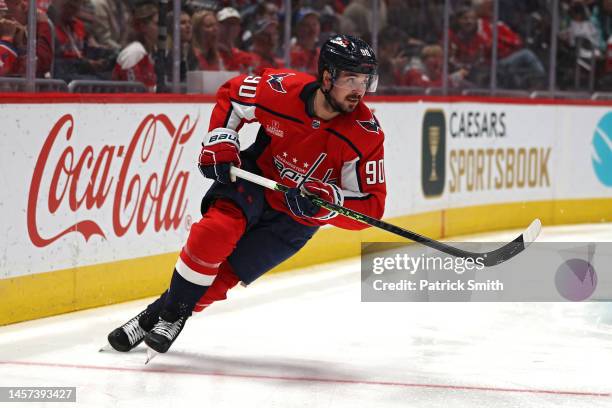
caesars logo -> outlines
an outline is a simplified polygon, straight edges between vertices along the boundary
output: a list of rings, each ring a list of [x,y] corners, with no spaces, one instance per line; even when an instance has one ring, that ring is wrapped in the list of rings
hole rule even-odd
[[[593,149],[592,152],[592,163],[595,174],[601,183],[609,187],[612,187],[612,112],[611,112],[604,115],[597,125],[594,134],[592,142]]]
[[[453,110],[447,117],[443,111],[438,109],[432,109],[425,112],[422,129],[422,153],[421,183],[425,197],[438,197],[444,192],[446,179],[448,178],[448,193],[453,193],[534,188],[549,188],[551,184],[550,166],[552,147],[537,145],[540,139],[534,138],[534,145],[523,145],[512,139],[508,127],[509,122],[507,112],[492,109],[474,110]],[[612,144],[608,135],[612,133],[612,112],[609,117],[603,117],[593,142],[595,149],[593,163],[600,179],[604,183],[609,182],[612,186]]]
[[[551,186],[550,163],[552,147],[537,145],[542,142],[537,138],[533,138],[534,145],[522,145],[513,138],[508,126],[509,122],[507,112],[490,109],[453,111],[449,116],[448,131],[453,147],[449,151],[448,157],[449,179],[449,193],[455,193],[500,190],[510,190],[530,188],[547,188]]]
[[[446,137],[446,122],[443,110],[427,110],[424,116],[422,128],[422,154],[421,183],[423,192],[425,197],[433,197],[440,196],[443,192],[445,183]]]

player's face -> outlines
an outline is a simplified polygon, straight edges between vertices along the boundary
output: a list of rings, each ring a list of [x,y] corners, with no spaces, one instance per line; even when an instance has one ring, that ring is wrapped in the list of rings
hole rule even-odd
[[[335,81],[332,89],[330,95],[339,107],[341,107],[344,112],[352,112],[363,97],[368,87],[369,76],[365,74],[354,73],[341,71]]]

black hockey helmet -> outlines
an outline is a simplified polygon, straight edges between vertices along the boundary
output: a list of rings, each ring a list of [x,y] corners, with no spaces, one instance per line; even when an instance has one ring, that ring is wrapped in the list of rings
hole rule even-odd
[[[332,77],[332,81],[336,79],[339,71],[345,71],[366,74],[369,76],[367,90],[369,92],[375,92],[378,80],[377,69],[377,60],[373,49],[364,41],[359,38],[347,35],[339,35],[333,36],[326,41],[321,48],[318,63],[318,70],[319,80],[322,81],[324,70],[328,70]]]

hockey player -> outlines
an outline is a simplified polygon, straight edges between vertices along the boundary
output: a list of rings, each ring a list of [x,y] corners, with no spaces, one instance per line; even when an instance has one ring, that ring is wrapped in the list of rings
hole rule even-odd
[[[237,76],[220,88],[199,159],[199,168],[204,176],[217,180],[202,200],[202,219],[193,225],[175,267],[168,290],[142,312],[109,334],[108,339],[113,349],[127,352],[143,341],[156,352],[166,352],[175,340],[193,311],[200,311],[215,301],[225,299],[227,291],[241,281],[247,285],[291,256],[304,246],[321,225],[328,224],[359,231],[367,226],[313,204],[302,192],[306,191],[333,203],[345,206],[376,218],[382,217],[386,194],[383,160],[383,133],[376,118],[361,100],[367,91],[375,91],[377,82],[377,62],[373,51],[367,43],[355,37],[336,35],[323,44],[320,55],[318,78],[289,70],[265,70],[262,76]],[[272,191],[242,180],[230,181],[230,168],[234,165],[292,187],[286,194]],[[261,125],[256,140],[248,149],[241,151],[238,132],[244,123],[256,121]]]

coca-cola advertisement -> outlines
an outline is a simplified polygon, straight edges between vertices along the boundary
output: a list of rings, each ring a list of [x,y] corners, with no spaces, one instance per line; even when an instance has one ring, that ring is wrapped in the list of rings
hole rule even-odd
[[[2,139],[2,198],[0,202],[5,222],[4,251],[0,264],[4,278],[135,258],[178,251],[192,222],[199,217],[200,199],[212,183],[201,176],[196,165],[202,139],[208,127],[208,120],[212,106],[208,104],[192,105],[173,104],[161,105],[69,104],[63,105],[12,105],[10,111],[1,111],[3,135],[10,135],[10,140]]]

